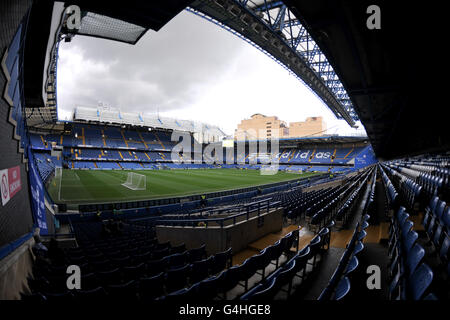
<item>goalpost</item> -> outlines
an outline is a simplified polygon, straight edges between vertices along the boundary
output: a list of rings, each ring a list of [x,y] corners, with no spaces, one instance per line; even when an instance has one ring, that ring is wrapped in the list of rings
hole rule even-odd
[[[146,188],[146,176],[142,174],[138,174],[133,172],[129,172],[127,176],[127,179],[125,183],[122,183],[123,186],[128,188],[132,190],[145,190]]]

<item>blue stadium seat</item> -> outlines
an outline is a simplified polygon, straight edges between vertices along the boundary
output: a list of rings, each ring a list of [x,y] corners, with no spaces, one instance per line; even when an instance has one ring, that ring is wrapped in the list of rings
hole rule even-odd
[[[288,296],[290,296],[292,287],[292,281],[298,269],[296,266],[296,261],[298,260],[292,259],[290,262],[285,265],[284,264],[283,270],[279,273],[277,277],[276,284],[279,288],[281,288],[286,285],[288,286],[286,290],[284,291],[286,292]]]
[[[310,250],[309,259],[313,258],[313,262],[311,264],[313,268],[316,266],[316,258],[319,253],[321,246],[321,237],[319,236],[317,236],[310,242],[309,246]]]
[[[162,272],[157,275],[147,278],[141,278],[139,282],[139,296],[141,300],[153,300],[158,297],[162,296],[164,293],[164,273]]]
[[[278,287],[276,286],[277,278],[275,277],[271,279],[271,281],[265,286],[261,287],[261,289],[250,296],[250,300],[267,301],[272,300],[278,290]]]
[[[214,255],[214,259],[213,263],[211,267],[211,274],[216,274],[227,268],[231,266],[232,251],[231,246],[229,249],[223,252],[217,253]]]
[[[407,254],[406,265],[408,272],[408,276],[411,276],[414,272],[422,260],[425,254],[425,249],[424,251],[423,247],[416,243]]]
[[[439,253],[440,258],[443,263],[444,261],[444,263],[449,261],[449,256],[450,240],[450,236],[446,235],[441,246]]]
[[[348,277],[345,277],[341,279],[341,280],[338,284],[336,290],[334,298],[334,300],[343,300],[349,293],[351,288],[350,281]]]
[[[432,270],[427,264],[423,263],[416,270],[412,275],[410,279],[409,278],[410,287],[409,291],[412,299],[415,300],[420,300],[423,298],[424,294],[431,284],[433,280],[434,275]]]
[[[355,270],[356,270],[359,264],[359,262],[356,256],[354,255],[353,255],[350,260],[344,273],[345,273],[346,277],[347,276]]]
[[[240,280],[242,277],[241,273],[243,269],[242,265],[236,265],[222,272],[221,276],[222,280],[219,285],[219,292],[223,294],[223,299],[227,300],[227,292],[234,288],[238,285]]]
[[[274,247],[270,246],[260,251],[260,252],[257,256],[256,270],[257,272],[256,273],[261,275],[263,280],[265,277],[265,269],[270,265],[272,258],[272,252],[273,248]],[[258,270],[262,270],[259,273]]]
[[[361,252],[364,248],[364,244],[360,241],[357,241],[355,245],[355,247],[353,253],[355,255],[356,255]]]
[[[193,283],[201,281],[207,278],[209,274],[209,271],[211,267],[214,258],[215,257],[211,256],[207,259],[201,260],[200,261],[196,261],[191,264],[190,276],[189,277],[191,283]]]
[[[165,286],[168,293],[178,290],[186,286],[189,273],[190,267],[189,265],[184,265],[184,266],[177,268],[169,269],[166,273],[166,277]]]
[[[366,237],[367,233],[365,230],[361,230],[358,235],[358,241],[361,241],[359,242],[364,241],[362,240]]]
[[[191,263],[202,260],[202,259],[206,258],[206,245],[204,244],[199,247],[188,250],[188,261]]]
[[[403,245],[403,249],[406,251],[404,252],[409,252],[417,240],[418,238],[418,233],[413,230],[410,230],[406,236],[402,243]]]

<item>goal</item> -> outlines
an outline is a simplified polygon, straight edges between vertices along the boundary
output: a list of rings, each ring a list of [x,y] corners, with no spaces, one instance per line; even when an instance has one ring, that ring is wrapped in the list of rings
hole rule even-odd
[[[146,176],[142,174],[138,174],[133,172],[129,172],[127,176],[127,178],[126,182],[122,184],[123,186],[128,188],[132,190],[145,190],[146,188]]]
[[[55,167],[54,170],[54,182],[58,189],[58,200],[61,200],[61,196],[62,180],[62,167]]]

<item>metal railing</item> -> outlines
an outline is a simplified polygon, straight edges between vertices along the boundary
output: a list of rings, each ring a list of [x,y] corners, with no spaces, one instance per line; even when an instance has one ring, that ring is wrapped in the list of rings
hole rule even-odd
[[[226,217],[218,218],[203,218],[201,215],[200,218],[194,219],[160,219],[156,220],[155,225],[174,226],[203,227],[207,228],[213,226],[218,226],[221,228],[235,224],[243,221],[247,221],[251,218],[256,217],[260,217],[262,214],[269,213],[272,209],[280,207],[281,201],[271,201],[270,199],[258,201],[243,205],[243,212]]]

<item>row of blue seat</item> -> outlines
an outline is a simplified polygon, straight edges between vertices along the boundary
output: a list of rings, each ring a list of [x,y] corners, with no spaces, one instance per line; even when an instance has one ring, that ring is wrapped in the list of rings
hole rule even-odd
[[[317,300],[323,301],[328,300],[341,300],[347,297],[351,290],[351,281],[352,275],[359,266],[358,254],[363,251],[364,247],[363,241],[367,234],[366,230],[369,226],[370,215],[367,213],[374,199],[377,168],[373,167],[369,172],[365,181],[370,177],[372,182],[368,187],[369,188],[360,220],[355,227],[353,234],[340,260],[336,269],[327,285],[321,293]],[[367,184],[363,182],[360,187]]]
[[[395,209],[397,204],[397,202],[398,192],[385,172],[382,166],[377,167],[379,168],[381,174],[382,180],[383,180],[386,192],[386,198],[388,202],[388,207],[391,209]]]
[[[288,298],[290,296],[293,286],[294,278],[298,277],[301,279],[303,284],[307,275],[307,266],[310,265],[312,269],[309,275],[313,271],[318,264],[319,260],[317,258],[322,256],[324,250],[328,250],[330,242],[330,227],[325,227],[314,237],[306,247],[299,251],[280,268],[279,268],[269,276],[253,288],[241,296],[239,300],[266,300],[273,299],[278,292],[281,291],[285,292]],[[287,286],[287,288],[282,288]]]
[[[426,209],[425,215],[422,223],[429,239],[431,244],[434,246],[435,252],[438,252],[443,265],[447,267],[447,271],[450,277],[450,263],[449,258],[450,236],[450,206],[446,206],[446,203],[436,196],[431,199],[429,206]]]
[[[394,181],[401,196],[401,202],[405,205],[412,211],[415,207],[416,201],[418,201],[422,190],[422,186],[420,185],[410,178],[409,178],[398,171],[398,166],[390,166],[394,168],[386,167],[385,168],[392,181]]]
[[[418,234],[413,229],[413,223],[409,218],[409,214],[406,212],[404,207],[400,207],[391,220],[389,239],[389,251],[391,258],[391,263],[389,268],[392,279],[389,286],[389,298],[392,300],[414,300],[431,299],[435,300],[436,296],[429,290],[433,280],[434,274],[431,268],[426,263],[422,261],[425,255],[425,249],[417,242]]]
[[[363,187],[365,186],[368,179],[372,171],[368,171],[362,176],[360,181],[355,182],[355,188],[349,197],[344,204],[336,214],[335,219],[345,225],[348,221],[352,215],[354,211],[354,207],[358,205],[360,201],[358,201],[361,197],[363,193],[364,189]]]
[[[253,292],[254,288],[249,290],[249,279],[256,274],[261,275],[261,281],[265,281],[267,278],[272,277],[272,274],[266,277],[265,272],[266,268],[271,264],[275,265],[276,270],[280,269],[287,265],[286,263],[279,269],[279,262],[280,256],[284,253],[288,258],[292,253],[291,249],[294,245],[298,253],[298,242],[299,230],[298,229],[289,233],[274,244],[265,248],[255,255],[245,260],[242,264],[231,267],[219,274],[199,282],[187,288],[182,289],[166,296],[162,299],[171,299],[175,298],[198,300],[200,299],[211,300],[216,297],[227,299],[228,292],[238,286],[244,287],[244,296],[249,292]]]
[[[351,275],[359,267],[358,254],[364,249],[363,240],[367,234],[365,230],[369,225],[367,221],[370,217],[369,215],[363,215],[361,223],[358,223],[354,230],[353,234],[340,260],[336,269],[328,283],[318,298],[319,301],[334,300],[342,300],[348,295],[351,289]]]
[[[437,195],[441,192],[450,187],[449,184],[450,178],[447,173],[447,168],[441,168],[437,165],[422,165],[411,164],[407,161],[396,161],[394,166],[398,171],[402,171],[403,167],[414,171],[409,171],[415,176],[411,177],[415,182],[419,184],[423,187],[423,191],[431,198],[432,196]]]

